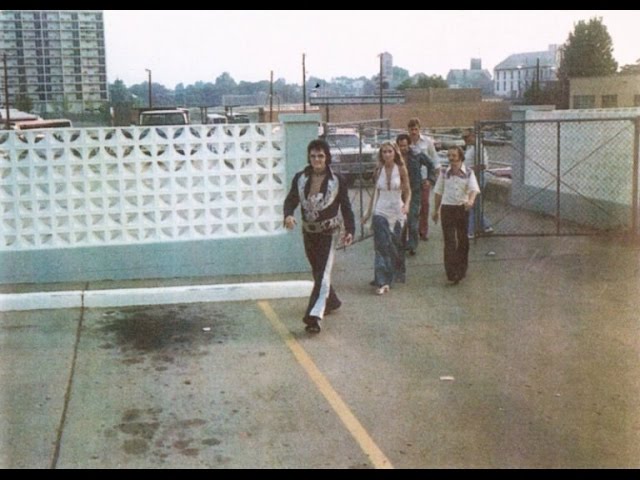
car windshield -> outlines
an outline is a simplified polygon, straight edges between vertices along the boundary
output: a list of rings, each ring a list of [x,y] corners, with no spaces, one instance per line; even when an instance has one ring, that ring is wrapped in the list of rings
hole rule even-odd
[[[327,136],[327,140],[330,146],[334,148],[359,148],[360,144],[359,138],[357,135],[343,134],[331,134]]]

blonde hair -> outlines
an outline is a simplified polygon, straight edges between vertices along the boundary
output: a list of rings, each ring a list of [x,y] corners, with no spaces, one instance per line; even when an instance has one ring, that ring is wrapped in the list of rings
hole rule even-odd
[[[384,164],[384,160],[382,156],[382,149],[385,147],[389,147],[393,149],[394,153],[394,163],[400,167],[406,167],[404,160],[397,144],[390,141],[384,141],[380,146],[378,153],[378,168],[381,168]]]
[[[382,149],[385,147],[391,147],[394,152],[394,163],[398,166],[400,173],[402,189],[403,189],[403,200],[406,200],[404,192],[408,190],[410,194],[409,176],[407,167],[397,144],[390,141],[385,141],[380,146],[378,154],[378,164],[375,169],[374,174],[374,182],[376,185],[381,171],[384,167],[384,161],[382,157]]]

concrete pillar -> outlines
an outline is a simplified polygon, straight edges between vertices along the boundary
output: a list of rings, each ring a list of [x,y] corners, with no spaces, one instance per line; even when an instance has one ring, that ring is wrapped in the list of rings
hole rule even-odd
[[[317,113],[312,113],[308,114],[282,114],[278,117],[285,129],[285,145],[286,159],[287,181],[287,189],[295,173],[303,169],[307,164],[307,145],[312,140],[318,138],[321,119],[321,115]]]
[[[525,163],[527,144],[526,132],[527,132],[526,124],[518,123],[512,123],[512,146],[517,157],[513,159],[512,170],[512,203],[517,204],[526,200],[526,192],[523,187],[525,172]],[[512,119],[514,122],[527,120],[527,111],[533,111],[539,112],[548,111],[553,111],[556,107],[552,105],[523,105],[521,106],[514,106],[510,108]]]

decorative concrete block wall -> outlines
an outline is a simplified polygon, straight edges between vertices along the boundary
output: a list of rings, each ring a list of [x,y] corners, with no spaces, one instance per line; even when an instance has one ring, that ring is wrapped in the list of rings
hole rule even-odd
[[[298,143],[304,146],[317,135],[318,116],[295,116],[281,124],[195,125],[184,127],[147,127],[55,130],[0,133],[0,283],[8,283],[271,273],[307,270],[301,241],[282,229],[282,207],[292,172],[302,167],[307,158],[287,157],[287,145],[294,153]]]

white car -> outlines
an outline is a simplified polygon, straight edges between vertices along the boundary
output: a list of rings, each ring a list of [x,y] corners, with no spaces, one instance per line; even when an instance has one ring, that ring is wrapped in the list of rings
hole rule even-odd
[[[373,177],[373,173],[377,160],[378,149],[361,141],[357,133],[342,132],[328,133],[326,139],[329,144],[332,158],[332,167],[338,173],[344,176],[350,186],[358,179],[361,175],[364,180],[369,180]]]
[[[139,126],[156,126],[179,125],[187,125],[190,123],[188,110],[183,108],[142,110],[139,114]]]

